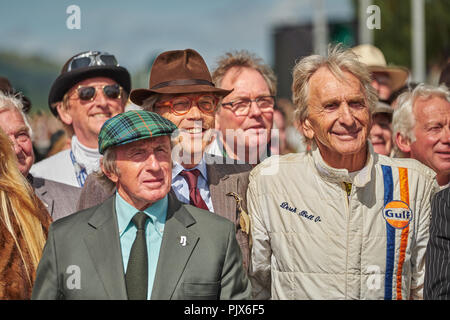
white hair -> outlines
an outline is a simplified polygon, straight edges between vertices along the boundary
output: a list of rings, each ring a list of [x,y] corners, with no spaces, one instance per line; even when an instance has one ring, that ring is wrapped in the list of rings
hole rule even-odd
[[[367,101],[370,113],[374,109],[378,100],[375,90],[371,84],[370,73],[366,65],[360,62],[352,50],[346,50],[339,44],[335,46],[329,44],[327,56],[315,55],[308,56],[297,62],[293,69],[292,100],[296,108],[294,116],[302,124],[308,116],[309,82],[311,77],[319,68],[324,67],[328,68],[338,79],[344,79],[343,72],[347,71],[354,75],[360,82],[360,88]]]
[[[4,93],[4,92],[0,90],[0,112],[2,112],[8,110],[17,110],[21,115],[25,124],[29,131],[30,137],[32,136],[32,129],[29,123],[28,118],[24,111],[23,112],[24,106],[22,101],[20,98],[13,94]]]
[[[397,99],[397,108],[394,110],[392,123],[393,133],[393,137],[396,137],[398,133],[405,138],[412,142],[416,140],[414,133],[414,127],[416,122],[413,110],[415,102],[419,98],[427,100],[433,97],[438,97],[442,98],[448,102],[450,102],[450,90],[443,84],[438,87],[421,83],[413,90],[402,93]],[[394,144],[395,152],[395,156],[404,156],[403,154],[396,144]]]

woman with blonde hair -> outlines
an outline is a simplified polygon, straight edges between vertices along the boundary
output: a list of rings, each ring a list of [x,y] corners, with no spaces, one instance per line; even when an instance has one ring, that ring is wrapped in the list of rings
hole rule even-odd
[[[12,142],[0,128],[0,299],[30,299],[36,271],[47,236],[49,226],[51,222],[51,218],[43,204],[34,193],[32,188],[20,172],[17,166],[17,160],[12,148]]]

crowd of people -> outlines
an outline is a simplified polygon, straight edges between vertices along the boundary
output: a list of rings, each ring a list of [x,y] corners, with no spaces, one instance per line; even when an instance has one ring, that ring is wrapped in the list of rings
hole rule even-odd
[[[388,64],[382,52],[374,46],[364,44],[347,50],[341,45],[330,46],[326,56],[312,55],[299,59],[293,69],[292,99],[277,99],[277,77],[267,62],[246,50],[224,53],[211,73],[201,55],[192,49],[161,52],[151,67],[148,88],[133,88],[130,75],[111,53],[96,51],[79,52],[67,60],[51,87],[48,100],[51,113],[61,126],[51,145],[34,141],[29,116],[32,101],[15,90],[6,77],[0,81],[0,202],[1,208],[0,299],[224,299],[228,300],[261,299],[388,299],[450,299],[450,116],[449,65],[443,68],[439,86],[409,82],[409,69]],[[46,152],[37,159],[36,149]]]

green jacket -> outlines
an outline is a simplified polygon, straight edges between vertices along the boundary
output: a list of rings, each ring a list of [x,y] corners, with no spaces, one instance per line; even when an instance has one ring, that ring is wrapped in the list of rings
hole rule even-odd
[[[169,196],[169,203],[166,221],[151,299],[186,299],[249,299],[251,295],[250,283],[243,268],[241,253],[235,237],[235,226],[230,221],[206,211],[187,205],[181,204],[171,192]],[[37,272],[31,299],[112,299],[116,300],[127,299],[124,273],[115,208],[115,195],[101,204],[58,220],[51,225],[47,242]],[[182,243],[182,237],[187,241]]]

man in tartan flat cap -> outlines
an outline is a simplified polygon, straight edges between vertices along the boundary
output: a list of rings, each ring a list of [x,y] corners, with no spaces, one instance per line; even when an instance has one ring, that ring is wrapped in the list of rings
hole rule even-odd
[[[99,205],[79,212],[56,221],[51,227],[48,240],[38,269],[32,299],[126,299],[135,300],[158,299],[249,299],[251,292],[250,284],[243,267],[239,248],[235,235],[235,226],[229,220],[188,204],[182,204],[171,190],[172,152],[170,136],[177,128],[172,122],[156,113],[142,110],[132,110],[115,116],[104,123],[99,134],[99,152],[104,155],[101,164],[102,171],[117,186],[114,195]],[[72,282],[73,266],[79,271],[77,280]]]

